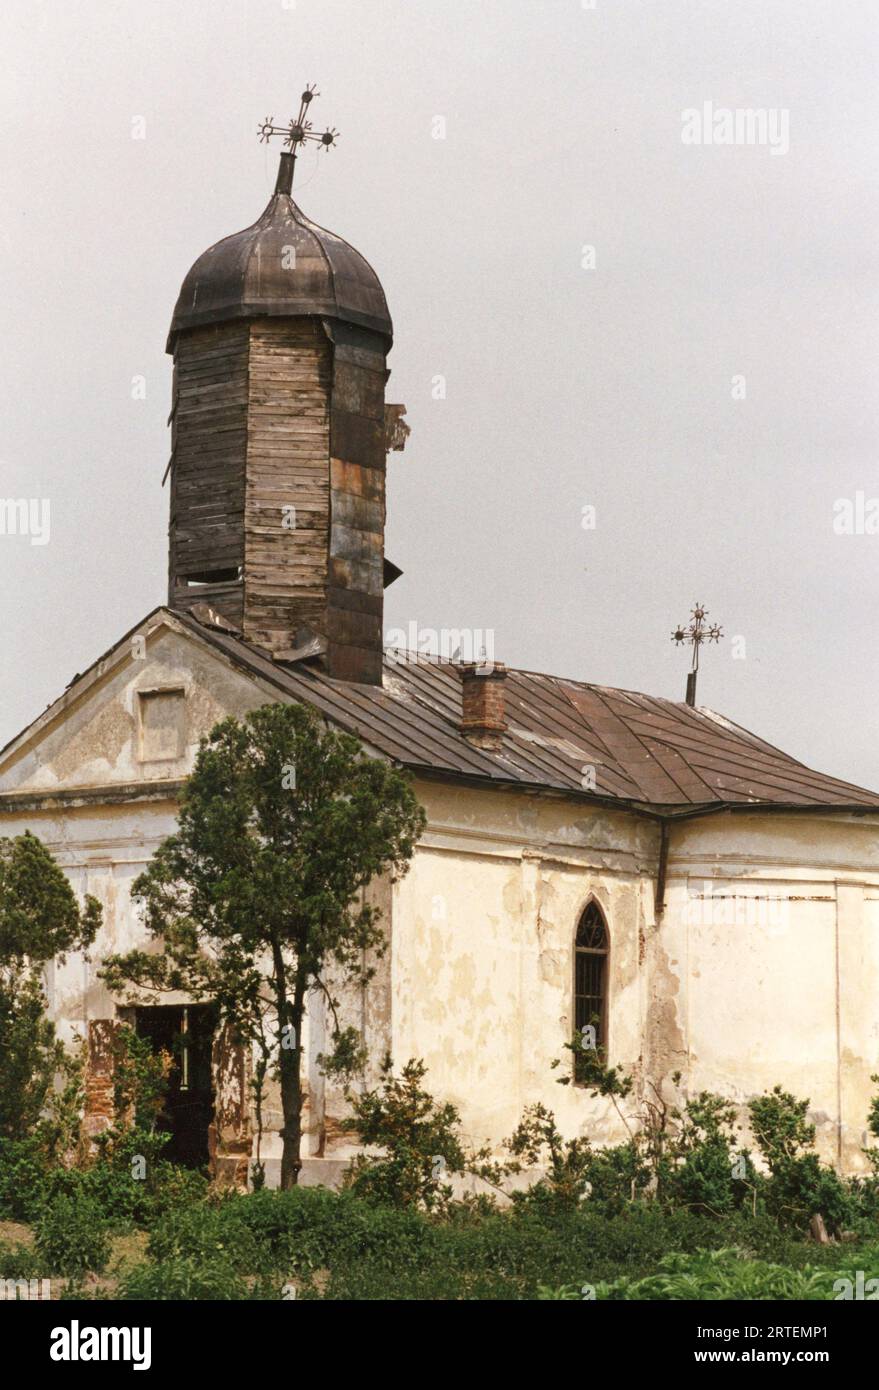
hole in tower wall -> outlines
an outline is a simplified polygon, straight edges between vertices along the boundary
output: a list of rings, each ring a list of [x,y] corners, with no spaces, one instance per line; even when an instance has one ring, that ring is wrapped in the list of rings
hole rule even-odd
[[[243,574],[243,566],[234,566],[220,569],[203,570],[184,575],[179,582],[189,588],[196,588],[208,585],[241,581]]]

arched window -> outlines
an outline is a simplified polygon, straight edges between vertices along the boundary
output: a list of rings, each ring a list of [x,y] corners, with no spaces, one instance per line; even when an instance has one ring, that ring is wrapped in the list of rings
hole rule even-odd
[[[600,1056],[605,1057],[607,1042],[607,983],[609,944],[609,936],[604,916],[597,902],[593,900],[588,903],[579,920],[576,936],[574,958],[574,1022],[575,1044],[579,1042],[584,1028],[590,1025],[595,1028],[595,1042]],[[575,1051],[574,1081],[581,1078],[583,1056],[578,1047]]]

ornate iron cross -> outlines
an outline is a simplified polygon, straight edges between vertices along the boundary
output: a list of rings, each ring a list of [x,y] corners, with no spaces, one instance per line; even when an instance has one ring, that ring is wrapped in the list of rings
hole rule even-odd
[[[707,610],[698,602],[691,611],[691,621],[685,628],[682,624],[673,631],[671,636],[676,645],[690,644],[693,649],[692,665],[687,680],[686,704],[695,706],[696,681],[699,664],[699,653],[701,645],[706,641],[718,643],[723,634],[721,626],[714,624],[709,626],[705,622]]]
[[[301,146],[308,142],[314,142],[328,150],[336,143],[340,132],[328,127],[323,133],[315,131],[308,116],[310,105],[314,98],[320,95],[312,84],[301,95],[299,114],[285,126],[275,126],[273,116],[268,116],[258,129],[259,141],[266,144],[274,135],[282,136],[284,145],[289,148],[281,154],[281,162],[275,192],[291,193],[296,157]]]

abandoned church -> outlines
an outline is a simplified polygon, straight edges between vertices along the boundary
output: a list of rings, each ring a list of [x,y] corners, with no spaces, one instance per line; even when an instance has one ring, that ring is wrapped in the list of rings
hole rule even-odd
[[[111,1036],[123,1019],[159,1046],[183,1045],[169,1104],[173,1156],[241,1183],[253,1154],[249,1058],[206,1004],[179,997],[140,1007],[114,999],[98,974],[102,958],[148,939],[128,890],[175,823],[176,808],[200,738],[219,720],[270,702],[307,702],[331,725],[358,735],[369,754],[409,770],[428,825],[405,878],[372,886],[390,943],[370,984],[343,996],[344,1020],[357,1026],[373,1060],[423,1058],[431,1093],[458,1106],[468,1140],[499,1147],[530,1102],[544,1101],[566,1135],[587,1134],[600,1143],[625,1137],[613,1106],[575,1084],[559,1088],[551,1063],[593,1018],[609,1062],[662,1089],[678,1071],[684,1093],[718,1091],[744,1112],[748,1098],[778,1083],[809,1102],[821,1154],[845,1172],[860,1172],[872,1074],[879,1069],[879,795],[818,773],[705,707],[482,662],[384,650],[383,589],[400,575],[384,552],[388,452],[404,446],[403,408],[384,401],[393,328],[378,275],[351,245],[308,220],[291,198],[295,153],[283,153],[274,196],[254,225],[209,247],[184,277],[167,344],[173,360],[168,599],[122,636],[0,753],[0,836],[32,831],[47,845],[79,894],[98,897],[104,923],[88,958],[74,955],[48,969],[48,1007],[65,1041],[87,1040],[87,1125],[96,1134],[109,1121]],[[303,1182],[336,1182],[352,1152],[341,1092],[316,1065],[330,1026],[317,992],[309,1003]],[[280,1108],[270,1095],[263,1152],[270,1184],[278,1181]]]

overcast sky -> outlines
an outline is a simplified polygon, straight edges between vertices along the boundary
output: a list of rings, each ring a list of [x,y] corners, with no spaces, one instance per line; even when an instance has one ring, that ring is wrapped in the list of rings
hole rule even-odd
[[[386,627],[492,629],[495,655],[509,664],[682,699],[688,658],[669,636],[698,598],[728,635],[704,656],[698,699],[819,769],[878,788],[877,535],[835,532],[834,503],[877,498],[878,8],[867,0],[488,0],[4,0],[1,254],[4,268],[0,498],[50,499],[50,542],[0,535],[3,652],[0,743],[36,716],[68,682],[165,597],[170,367],[163,348],[173,305],[186,268],[207,245],[255,220],[272,192],[277,156],[255,138],[263,117],[290,118],[306,81],[320,87],[313,117],[342,131],[337,149],[301,159],[294,194],[307,215],[349,239],[378,269],[396,326],[388,400],[407,403],[412,433],[405,453],[390,455],[387,554],[405,573],[387,594]],[[789,146],[684,144],[683,110],[789,112]],[[145,399],[132,398],[135,377],[145,378]],[[595,507],[595,529],[584,529],[584,507]]]

